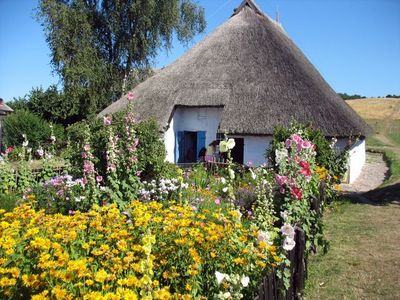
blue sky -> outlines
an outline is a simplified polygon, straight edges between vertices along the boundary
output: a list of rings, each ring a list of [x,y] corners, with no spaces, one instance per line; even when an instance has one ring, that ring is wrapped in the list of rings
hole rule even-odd
[[[291,38],[321,73],[329,84],[338,92],[355,93],[368,96],[384,96],[388,94],[400,94],[400,0],[255,0],[261,9],[273,18],[279,10],[281,23]],[[58,82],[58,78],[52,75],[50,63],[50,51],[46,43],[44,34],[40,25],[34,18],[34,10],[37,5],[37,0],[0,0],[0,97],[8,101],[15,97],[21,97],[28,93],[33,86],[47,88],[50,84]],[[205,8],[207,23],[206,32],[196,37],[195,42],[201,39],[230,17],[234,8],[240,4],[242,0],[199,0],[199,4]],[[189,49],[174,41],[173,48],[168,53],[161,51],[155,62],[155,67],[161,67],[169,64]]]

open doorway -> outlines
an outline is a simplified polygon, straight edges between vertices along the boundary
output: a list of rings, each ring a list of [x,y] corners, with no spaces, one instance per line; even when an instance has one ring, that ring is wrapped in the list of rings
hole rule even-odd
[[[244,160],[244,139],[242,138],[234,138],[235,142],[235,146],[231,151],[231,153],[233,161],[239,164],[243,164]]]

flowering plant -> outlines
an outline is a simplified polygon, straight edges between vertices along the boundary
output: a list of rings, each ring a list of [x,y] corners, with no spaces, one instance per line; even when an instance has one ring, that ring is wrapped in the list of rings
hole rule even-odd
[[[171,202],[168,206],[158,202],[145,202],[134,201],[127,206],[127,210],[121,213],[115,204],[101,207],[95,205],[91,210],[85,213],[79,212],[69,216],[46,214],[43,210],[35,211],[28,205],[19,206],[9,213],[0,212],[0,266],[1,270],[0,295],[5,298],[20,297],[36,299],[56,298],[73,299],[77,298],[94,299],[110,298],[121,299],[131,299],[144,298],[164,299],[186,297],[198,298],[202,296],[211,298],[223,291],[238,292],[251,299],[257,291],[257,284],[265,272],[279,261],[275,247],[262,240],[257,239],[260,233],[256,227],[243,226],[236,211],[211,210],[200,208],[197,212],[187,205],[181,205]],[[218,283],[215,277],[216,271],[226,274],[232,274],[227,282]],[[234,287],[240,284],[241,291]]]

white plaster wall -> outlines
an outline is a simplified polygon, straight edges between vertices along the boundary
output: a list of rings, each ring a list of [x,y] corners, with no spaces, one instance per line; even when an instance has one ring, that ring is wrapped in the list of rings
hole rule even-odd
[[[361,173],[363,165],[365,164],[366,157],[365,146],[365,139],[361,139],[353,145],[349,151],[349,159],[348,166],[347,177],[345,181],[349,183],[353,183]],[[337,140],[336,146],[339,151],[343,151],[347,145],[349,139],[345,138]]]
[[[170,123],[168,129],[164,134],[164,141],[166,149],[166,161],[173,163],[175,162],[175,133],[173,129],[174,121],[173,117]]]
[[[168,128],[164,135],[165,143],[167,154],[166,160],[170,162],[175,162],[175,142],[177,131],[206,131],[206,146],[216,139],[216,134],[221,120],[222,108],[212,107],[178,107],[175,111]]]
[[[266,162],[265,156],[264,156],[266,149],[270,147],[270,144],[272,140],[272,136],[231,136],[229,137],[236,138],[234,137],[240,138],[244,138],[244,164],[251,163],[256,166],[260,165]]]
[[[366,159],[365,144],[365,139],[360,139],[362,140],[357,141],[350,150],[349,161],[349,183],[353,183],[361,173],[361,171]]]

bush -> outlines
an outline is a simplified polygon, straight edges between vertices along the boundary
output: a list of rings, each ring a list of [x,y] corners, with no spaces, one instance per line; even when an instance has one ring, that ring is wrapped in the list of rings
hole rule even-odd
[[[138,168],[142,171],[140,176],[142,180],[158,179],[163,177],[170,178],[171,174],[176,174],[174,167],[165,162],[166,152],[164,143],[159,132],[158,126],[155,120],[150,120],[135,124],[133,128],[136,132],[136,137],[140,140],[137,148]],[[103,119],[95,118],[88,121],[79,122],[72,125],[67,129],[69,140],[71,141],[69,154],[74,172],[80,174],[83,161],[81,155],[85,133],[88,125],[90,129],[91,146],[92,145],[96,168],[101,176],[106,177],[106,148],[108,140],[107,129],[103,124]],[[123,113],[117,113],[112,116],[112,127],[114,133],[125,132],[125,122]]]
[[[19,110],[7,116],[4,120],[4,141],[7,146],[16,146],[21,145],[24,141],[23,133],[25,134],[31,148],[36,149],[40,146],[45,146],[51,144],[50,136],[53,134],[49,123],[45,121],[45,120],[30,112],[25,110]],[[58,125],[53,125],[54,134],[58,142],[63,141],[64,131],[62,126]]]
[[[340,183],[341,178],[343,177],[347,170],[347,150],[339,154],[335,151],[333,141],[327,139],[320,130],[312,128],[310,125],[306,125],[295,123],[289,128],[277,127],[274,131],[272,146],[266,153],[266,156],[271,165],[276,168],[276,155],[275,157],[276,150],[280,148],[282,143],[286,141],[291,135],[296,133],[301,135],[304,139],[311,141],[316,147],[316,155],[315,160],[319,168],[323,168],[322,173],[325,169],[334,183]]]

